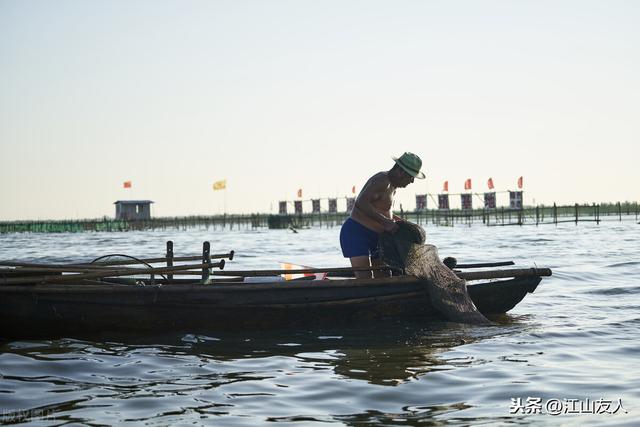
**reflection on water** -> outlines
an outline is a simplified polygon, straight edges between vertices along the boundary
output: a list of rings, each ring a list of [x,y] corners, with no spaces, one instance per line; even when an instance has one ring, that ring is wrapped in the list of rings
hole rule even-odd
[[[224,416],[240,422],[250,407],[259,413],[266,411],[270,421],[336,421],[357,425],[364,416],[383,419],[385,414],[364,410],[370,400],[384,399],[379,390],[372,394],[367,385],[395,387],[417,380],[434,372],[442,372],[474,363],[471,357],[446,353],[459,346],[480,341],[505,333],[504,328],[492,327],[470,329],[466,326],[445,323],[429,326],[404,324],[381,324],[335,330],[280,331],[276,334],[212,336],[198,335],[139,337],[120,336],[118,340],[96,342],[71,339],[51,341],[6,343],[1,349],[3,406],[21,408],[47,414],[58,421],[95,422],[141,421],[155,419],[170,423],[182,416],[194,414]],[[463,401],[452,405],[419,405],[417,400],[414,405],[405,405],[414,418],[466,407]],[[364,413],[352,415],[353,409],[361,407]],[[299,415],[290,415],[293,408],[299,411]],[[415,399],[408,394],[404,399]]]
[[[319,424],[355,425],[468,425],[525,424],[600,425],[632,423],[640,409],[639,314],[640,302],[640,245],[628,235],[639,232],[635,223],[618,225],[503,228],[428,228],[429,241],[439,246],[441,254],[454,256],[463,262],[514,260],[520,265],[550,266],[555,272],[509,314],[492,319],[496,325],[479,327],[447,323],[374,322],[333,329],[275,330],[270,333],[219,334],[214,325],[206,335],[174,335],[161,332],[146,336],[107,335],[50,340],[5,342],[0,344],[0,423],[85,424],[186,424],[253,425],[271,422],[300,425]],[[274,268],[282,261],[318,266],[344,266],[337,243],[337,229],[310,229],[296,233],[258,231],[217,232],[214,236],[205,231],[59,235],[1,235],[0,258],[66,261],[91,258],[108,253],[123,253],[145,257],[162,255],[165,240],[176,241],[176,255],[197,254],[203,240],[210,240],[214,251],[237,250],[234,268]],[[567,414],[558,416],[509,413],[512,397],[550,399],[622,399],[626,412],[610,415]]]

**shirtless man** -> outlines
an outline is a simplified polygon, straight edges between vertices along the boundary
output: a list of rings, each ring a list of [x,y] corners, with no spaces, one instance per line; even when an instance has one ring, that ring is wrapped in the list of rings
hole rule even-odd
[[[340,243],[344,257],[349,258],[353,268],[359,267],[382,266],[377,247],[379,235],[386,231],[394,233],[398,228],[396,221],[401,218],[393,216],[391,210],[396,189],[405,187],[414,182],[414,178],[422,179],[426,177],[420,170],[422,162],[418,156],[410,152],[406,152],[399,158],[392,157],[396,164],[388,171],[377,173],[367,181],[356,200],[350,216],[342,226],[340,234]],[[371,278],[371,272],[367,271],[355,271],[356,278]],[[374,271],[373,277],[383,277],[389,274],[384,271]]]

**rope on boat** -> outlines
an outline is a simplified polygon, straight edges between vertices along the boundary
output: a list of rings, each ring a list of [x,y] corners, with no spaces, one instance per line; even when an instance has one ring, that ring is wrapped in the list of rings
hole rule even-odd
[[[106,259],[113,257],[117,257],[126,258],[133,260],[150,268],[153,268],[153,266],[141,259],[137,258],[136,257],[124,254],[107,254],[109,255],[104,255],[97,258],[91,261],[90,264],[93,264],[98,262],[99,260]],[[167,280],[167,277],[162,274],[159,275],[164,279]],[[150,277],[153,276],[153,273],[149,273]]]

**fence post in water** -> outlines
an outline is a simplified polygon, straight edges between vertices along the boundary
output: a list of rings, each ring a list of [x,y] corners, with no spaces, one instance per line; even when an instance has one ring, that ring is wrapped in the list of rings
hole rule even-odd
[[[167,267],[172,267],[173,265],[173,242],[171,241],[167,241],[166,244],[166,261]],[[173,280],[173,274],[169,273],[167,276],[168,280]]]
[[[536,205],[536,226],[538,226],[539,222],[539,207],[540,206]]]
[[[623,220],[622,219],[622,216],[621,203],[619,202],[617,203],[618,207],[619,221]]]
[[[518,211],[518,225],[523,225],[524,217],[524,207]]]
[[[553,207],[553,211],[554,223],[557,227],[558,222],[557,219],[557,206],[555,202],[554,201]]]
[[[575,207],[575,223],[577,226],[578,222],[578,205],[576,202]]]

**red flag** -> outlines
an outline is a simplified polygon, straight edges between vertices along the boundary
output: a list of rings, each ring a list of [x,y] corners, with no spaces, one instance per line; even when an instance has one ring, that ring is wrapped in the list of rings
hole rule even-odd
[[[302,197],[302,189],[298,189],[297,193],[297,197],[300,198]]]
[[[356,188],[355,184],[352,188],[352,194],[355,194],[356,192]]]
[[[472,186],[471,179],[467,179],[465,182],[464,187],[465,190],[471,190],[472,188]]]
[[[523,185],[523,178],[522,176],[518,178],[517,184],[519,189],[522,189]]]
[[[130,181],[126,181],[123,183],[123,187],[126,188],[131,188],[132,186],[132,182]]]
[[[443,186],[443,190],[441,191],[445,192],[448,192],[448,181],[444,181]]]
[[[494,189],[494,184],[492,178],[490,177],[487,182],[488,188],[490,189]]]

